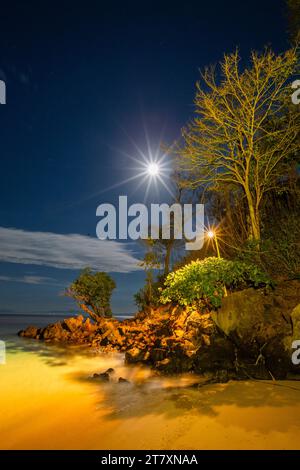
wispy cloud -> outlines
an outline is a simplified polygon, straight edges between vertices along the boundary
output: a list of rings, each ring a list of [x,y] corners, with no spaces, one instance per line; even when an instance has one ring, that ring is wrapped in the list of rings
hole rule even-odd
[[[37,285],[43,284],[57,286],[61,286],[62,284],[57,282],[56,280],[50,277],[40,276],[31,275],[17,276],[12,276],[0,275],[0,281],[7,282],[21,282],[21,283]]]
[[[125,244],[109,240],[101,240],[92,237],[75,234],[57,234],[49,232],[33,232],[12,228],[8,228],[0,227],[0,261],[14,263],[36,265],[41,265],[63,269],[81,269],[87,266],[100,271],[126,273],[142,269],[138,265],[138,260],[131,251],[127,249]],[[28,277],[35,278],[35,276],[26,276]]]

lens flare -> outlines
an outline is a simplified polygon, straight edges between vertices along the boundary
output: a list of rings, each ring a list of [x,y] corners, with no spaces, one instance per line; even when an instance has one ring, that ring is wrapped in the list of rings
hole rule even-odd
[[[158,176],[160,171],[160,169],[158,164],[154,162],[155,163],[149,163],[148,168],[147,166],[147,171],[150,176]]]

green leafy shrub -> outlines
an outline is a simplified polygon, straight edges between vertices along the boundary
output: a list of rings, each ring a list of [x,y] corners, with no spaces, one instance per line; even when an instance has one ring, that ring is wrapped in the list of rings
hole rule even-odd
[[[224,286],[230,290],[238,290],[243,288],[252,286],[257,287],[264,285],[271,285],[271,281],[269,277],[255,265],[239,261],[231,261],[214,257],[209,257],[203,260],[196,260],[169,274],[166,279],[162,290],[160,299],[161,303],[175,302],[181,305],[190,305],[194,303],[201,303],[211,307],[219,308],[224,292]]]
[[[273,225],[269,222],[270,227],[267,227],[264,234],[266,239],[262,248],[265,252],[263,260],[268,269],[272,275],[282,276],[290,278],[299,278],[300,274],[300,239],[299,208],[297,212],[289,211],[275,223],[273,220]]]

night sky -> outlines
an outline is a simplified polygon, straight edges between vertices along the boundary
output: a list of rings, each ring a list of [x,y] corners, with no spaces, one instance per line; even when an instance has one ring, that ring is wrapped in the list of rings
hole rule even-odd
[[[288,47],[284,0],[221,1],[203,2],[192,2],[64,2],[2,2],[0,8],[0,78],[6,82],[7,105],[0,105],[1,204],[0,239],[0,313],[67,313],[74,304],[61,293],[85,265],[109,271],[118,284],[112,301],[114,313],[134,312],[133,295],[144,283],[144,273],[137,269],[137,260],[142,255],[139,242],[100,242],[96,237],[96,206],[105,202],[116,204],[119,195],[128,195],[129,202],[144,202],[145,185],[136,190],[137,181],[133,180],[121,186],[116,185],[137,173],[131,157],[140,158],[136,145],[148,155],[147,136],[153,153],[163,143],[171,142],[179,136],[181,128],[192,115],[195,83],[199,77],[199,69],[221,60],[224,52],[231,52],[238,46],[245,61],[252,49],[261,50],[268,43],[278,52]],[[168,201],[169,196],[162,186],[157,192],[153,186],[149,192],[147,203]]]

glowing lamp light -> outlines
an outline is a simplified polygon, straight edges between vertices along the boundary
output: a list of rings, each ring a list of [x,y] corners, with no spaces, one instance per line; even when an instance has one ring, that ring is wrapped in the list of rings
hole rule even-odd
[[[148,165],[147,169],[147,173],[151,176],[158,176],[159,174],[159,167],[157,163],[152,162]]]
[[[219,247],[218,238],[216,232],[212,230],[208,230],[206,233],[207,237],[212,240],[213,240],[213,244],[215,245],[216,250],[218,259],[221,259],[220,251]],[[224,294],[225,298],[227,295],[227,291],[225,283],[223,286]]]
[[[218,239],[216,232],[212,230],[208,230],[206,233],[208,238],[212,240],[215,246],[217,253],[217,255],[219,259],[221,258],[220,253]]]

